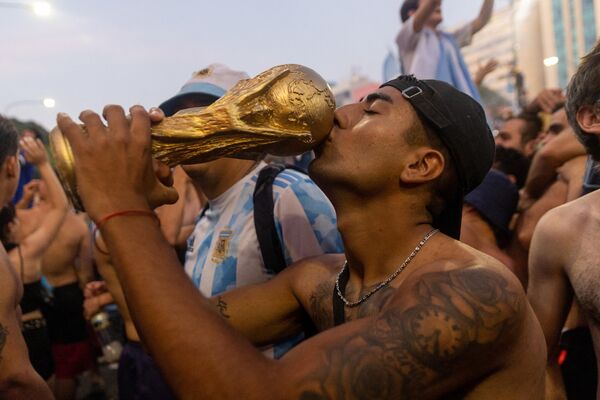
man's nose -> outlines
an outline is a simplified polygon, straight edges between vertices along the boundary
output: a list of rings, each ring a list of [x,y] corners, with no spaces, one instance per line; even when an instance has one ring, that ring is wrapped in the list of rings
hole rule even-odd
[[[341,129],[346,129],[350,127],[352,122],[351,117],[350,108],[351,110],[352,105],[345,105],[335,110],[334,115],[334,125]]]

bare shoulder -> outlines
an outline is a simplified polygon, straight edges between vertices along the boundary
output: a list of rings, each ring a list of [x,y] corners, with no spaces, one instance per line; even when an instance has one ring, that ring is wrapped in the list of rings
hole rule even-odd
[[[307,258],[293,264],[283,272],[289,274],[288,278],[297,292],[303,292],[311,289],[320,282],[338,273],[344,262],[345,258],[345,254],[325,254]]]
[[[554,241],[553,245],[556,246],[570,242],[570,239],[575,239],[580,235],[582,228],[591,224],[597,224],[600,220],[600,209],[597,204],[600,199],[600,192],[594,192],[580,198],[548,211],[540,220],[537,226],[535,232],[538,236],[543,235],[545,239]]]
[[[587,156],[583,155],[577,156],[572,158],[559,167],[557,171],[559,174],[565,176],[566,178],[570,178],[572,173],[577,172],[581,172],[585,167],[587,160]]]
[[[438,305],[444,304],[454,310],[467,315],[474,316],[481,312],[485,313],[489,311],[488,307],[493,305],[497,318],[505,319],[508,324],[520,318],[525,309],[526,297],[522,285],[514,274],[500,262],[489,256],[475,258],[466,262],[461,261],[457,262],[442,260],[433,261],[421,267],[419,272],[410,276],[398,289],[395,300],[404,303],[431,301],[430,305]]]
[[[520,284],[506,268],[493,265],[467,265],[446,260],[439,260],[419,265],[419,270],[398,285],[392,300],[378,312],[368,317],[355,320],[323,332],[289,354],[309,355],[311,344],[319,353],[320,367],[297,386],[303,388],[303,398],[441,398],[451,393],[466,393],[476,389],[491,393],[491,385],[510,385],[513,379],[523,379],[520,375],[534,370],[535,390],[539,391],[545,363],[542,331],[532,326],[533,318]],[[507,388],[507,398],[536,398],[518,393],[520,385],[515,385],[517,389]],[[528,350],[527,346],[533,347],[533,354],[525,361],[514,362],[517,354]],[[324,393],[335,393],[329,397]]]
[[[283,271],[293,275],[292,280],[299,279],[304,280],[308,277],[313,276],[319,278],[324,275],[330,275],[336,270],[338,273],[343,264],[345,259],[345,254],[324,254],[317,256],[303,259],[296,262]]]

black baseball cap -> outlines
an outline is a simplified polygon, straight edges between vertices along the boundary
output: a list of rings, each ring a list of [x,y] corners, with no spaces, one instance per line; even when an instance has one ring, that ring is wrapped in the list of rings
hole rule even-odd
[[[478,186],[483,180],[493,164],[495,153],[495,146],[494,139],[486,119],[483,108],[476,100],[445,82],[434,80],[419,80],[411,75],[402,75],[397,78],[385,83],[380,87],[390,86],[398,89],[414,108],[422,121],[437,135],[448,149],[457,174],[459,186],[457,197],[453,199],[446,199],[446,207],[440,214],[434,217],[433,226],[451,237],[459,239],[462,214],[463,197]]]
[[[490,225],[500,241],[510,238],[510,232],[509,226],[513,216],[517,209],[519,198],[518,188],[503,172],[492,169],[488,173],[480,185],[464,197],[464,202],[475,208],[478,212]]]

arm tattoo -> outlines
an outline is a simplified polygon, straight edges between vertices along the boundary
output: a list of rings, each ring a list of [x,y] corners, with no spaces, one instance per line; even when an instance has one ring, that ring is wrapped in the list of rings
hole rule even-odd
[[[332,298],[335,284],[332,282],[326,282],[318,285],[312,293],[309,300],[311,318],[319,331],[323,331],[334,326],[334,321],[332,309]],[[396,292],[395,287],[387,286],[375,294],[366,302],[351,310],[345,309],[345,315],[346,321],[354,320],[374,315],[379,312],[383,308]],[[350,288],[345,291],[348,298],[359,298],[370,291],[379,284],[364,288],[358,293]]]
[[[510,288],[508,282],[498,273],[479,268],[425,274],[413,288],[410,306],[406,308],[390,307],[375,319],[368,328],[346,338],[337,345],[327,348],[323,355],[323,365],[303,381],[306,388],[299,397],[303,400],[332,399],[352,399],[421,398],[427,389],[456,370],[456,363],[493,356],[502,339],[510,339],[518,327],[523,306],[521,296]]]
[[[222,299],[222,295],[217,297],[217,302],[216,306],[219,313],[223,318],[228,319],[231,317],[227,313],[228,304]]]

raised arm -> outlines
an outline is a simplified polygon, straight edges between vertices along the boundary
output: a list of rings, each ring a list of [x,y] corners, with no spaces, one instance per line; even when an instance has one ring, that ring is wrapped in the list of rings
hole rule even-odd
[[[43,220],[36,230],[29,235],[22,241],[21,246],[24,258],[34,258],[41,257],[56,235],[61,225],[68,210],[68,204],[66,196],[54,171],[48,160],[47,154],[42,142],[38,139],[25,138],[20,142],[25,154],[26,159],[37,167],[40,173],[41,179],[46,185],[47,191],[47,200],[50,206],[47,212],[44,213]]]
[[[534,156],[527,178],[524,189],[526,194],[532,198],[539,198],[555,179],[557,175],[557,169],[566,162],[571,159],[581,155],[585,155],[585,149],[582,144],[578,141],[575,135],[571,129],[565,129],[552,140],[542,147]]]
[[[33,368],[29,360],[27,347],[21,333],[20,319],[17,313],[17,309],[22,292],[18,288],[21,284],[10,265],[4,249],[0,244],[0,398],[20,400],[37,399],[44,400],[53,398],[48,386]]]
[[[481,7],[479,15],[474,19],[471,25],[472,30],[472,34],[479,32],[489,21],[492,15],[494,4],[494,0],[484,0],[482,7]]]
[[[39,180],[35,179],[24,185],[23,190],[23,195],[22,197],[15,206],[16,209],[28,209],[35,196],[39,191]]]
[[[418,9],[415,12],[413,16],[413,31],[417,33],[421,31],[425,25],[427,21],[436,8],[437,7],[441,6],[441,0],[420,0]]]

